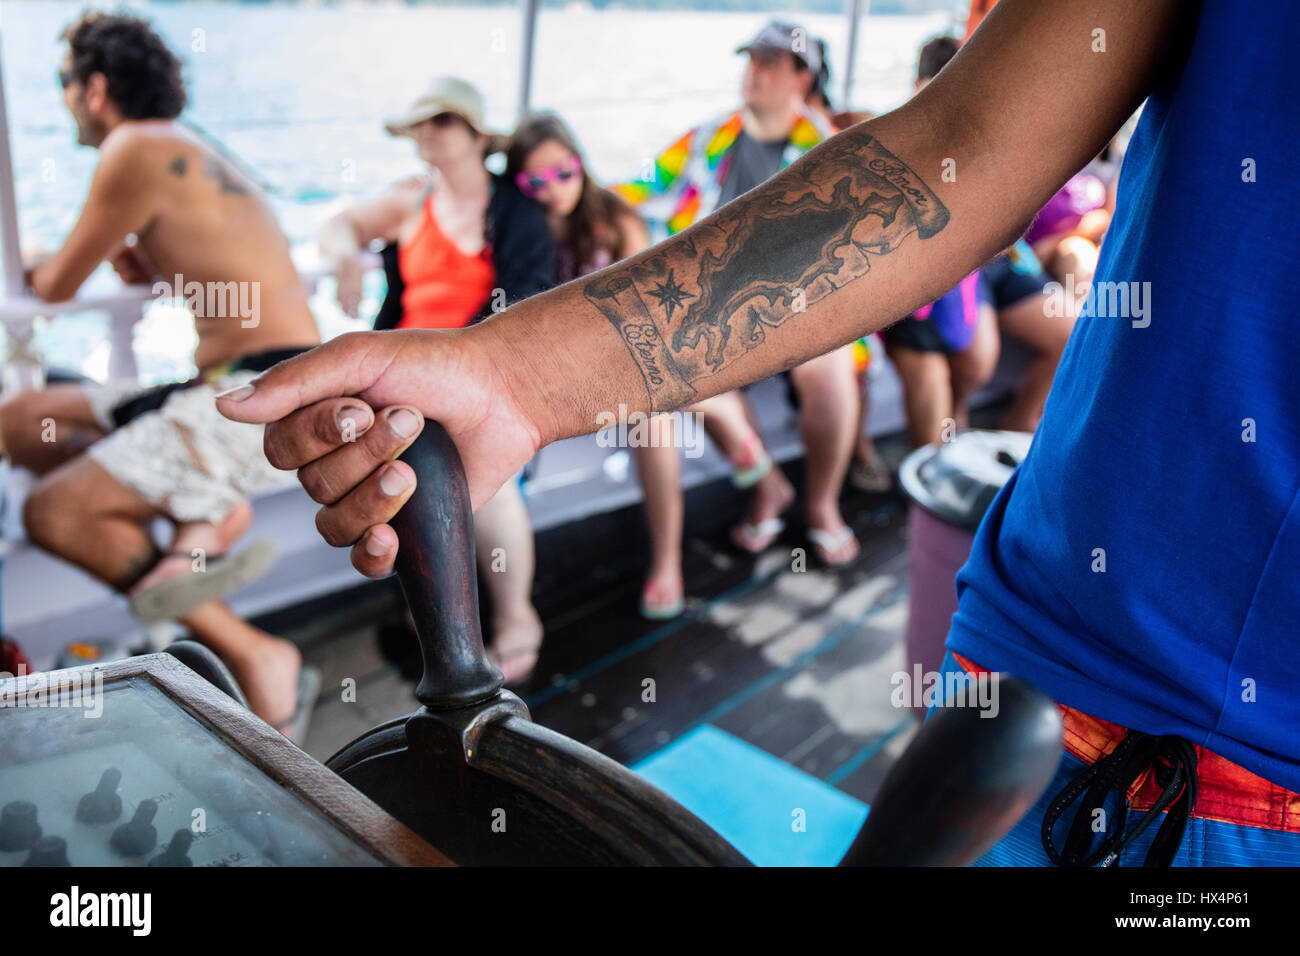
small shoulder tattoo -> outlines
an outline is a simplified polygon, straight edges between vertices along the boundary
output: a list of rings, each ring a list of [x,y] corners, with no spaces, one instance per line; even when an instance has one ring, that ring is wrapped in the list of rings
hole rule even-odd
[[[205,170],[206,177],[217,180],[222,194],[244,195],[248,192],[243,186],[230,172],[221,160],[214,156],[208,158]]]

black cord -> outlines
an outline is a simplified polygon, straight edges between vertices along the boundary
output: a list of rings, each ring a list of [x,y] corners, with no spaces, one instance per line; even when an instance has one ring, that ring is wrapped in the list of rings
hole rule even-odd
[[[1197,758],[1194,746],[1176,735],[1154,736],[1131,730],[1112,752],[1077,774],[1053,799],[1043,817],[1041,835],[1045,851],[1055,865],[1075,867],[1108,866],[1167,809],[1143,865],[1147,866],[1169,866],[1181,845],[1187,822],[1195,806],[1197,791]],[[1153,764],[1162,793],[1144,817],[1126,833],[1125,826],[1129,810],[1127,792],[1132,783]],[[1113,789],[1118,789],[1120,797],[1113,828],[1109,825],[1102,831],[1093,830],[1098,810],[1105,814],[1105,802]],[[1057,850],[1053,832],[1058,819],[1082,796],[1082,800],[1072,822],[1063,847]],[[1088,852],[1098,831],[1108,834],[1095,851]]]

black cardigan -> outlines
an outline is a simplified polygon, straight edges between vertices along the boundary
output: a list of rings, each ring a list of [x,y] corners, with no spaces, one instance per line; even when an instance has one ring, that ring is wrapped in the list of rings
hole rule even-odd
[[[511,304],[552,287],[556,279],[555,245],[543,208],[535,201],[523,195],[514,183],[495,173],[492,177],[492,192],[486,216],[485,239],[491,245],[496,287],[471,321],[471,325],[492,315],[496,288],[503,291],[506,305]],[[374,329],[381,330],[396,328],[401,316],[401,300],[404,286],[398,265],[398,246],[391,242],[380,251],[388,283],[387,293],[375,320]]]

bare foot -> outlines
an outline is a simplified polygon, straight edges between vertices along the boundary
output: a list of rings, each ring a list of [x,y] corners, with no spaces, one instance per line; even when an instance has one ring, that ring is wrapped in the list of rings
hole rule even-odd
[[[874,457],[870,459],[856,459],[851,465],[848,476],[848,482],[850,486],[860,491],[871,493],[885,493],[892,489],[892,476],[887,466],[878,459]]]
[[[779,468],[774,467],[755,487],[749,511],[744,522],[732,529],[731,536],[733,543],[742,550],[756,554],[766,549],[775,541],[782,528],[779,518],[795,500],[795,490]]]
[[[128,594],[133,595],[139,594],[161,582],[192,573],[195,569],[195,558],[191,552],[174,551],[164,555],[153,568],[132,587]]]
[[[227,663],[248,700],[250,710],[282,733],[298,709],[297,696],[299,675],[302,665],[301,653],[292,642],[263,633],[263,639],[256,642],[247,655]]]
[[[518,683],[529,675],[536,664],[543,638],[543,625],[534,608],[530,605],[508,616],[498,615],[494,623],[494,633],[492,645],[486,650],[490,660],[503,674],[507,685]]]

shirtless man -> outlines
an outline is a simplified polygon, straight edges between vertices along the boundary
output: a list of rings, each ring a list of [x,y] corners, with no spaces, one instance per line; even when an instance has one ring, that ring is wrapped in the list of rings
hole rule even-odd
[[[80,144],[99,148],[101,156],[79,219],[60,251],[27,271],[31,292],[48,302],[69,299],[103,259],[108,259],[127,283],[150,283],[186,300],[197,320],[196,379],[144,391],[133,385],[58,385],[13,396],[0,407],[0,436],[11,461],[41,476],[25,503],[24,521],[30,540],[132,597],[132,609],[145,618],[178,619],[222,656],[246,693],[254,711],[283,730],[295,711],[301,659],[295,646],[251,627],[215,599],[263,569],[271,555],[254,547],[238,558],[222,557],[251,521],[250,497],[285,486],[261,453],[260,427],[231,428],[213,409],[212,396],[321,341],[302,282],[291,261],[287,241],[256,185],[175,120],[186,103],[180,63],[145,22],[131,17],[89,13],[64,33],[69,46],[60,75],[66,105],[76,121]],[[160,554],[148,527],[160,515],[176,523],[176,533],[167,555]]]

